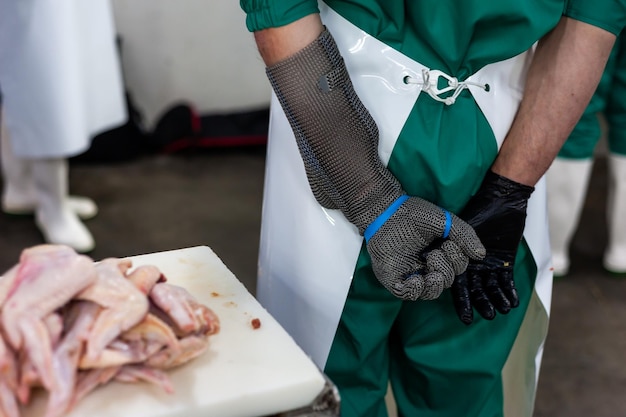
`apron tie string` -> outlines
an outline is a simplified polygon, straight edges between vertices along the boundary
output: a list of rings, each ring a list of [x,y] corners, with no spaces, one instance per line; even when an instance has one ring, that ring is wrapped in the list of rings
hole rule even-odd
[[[404,77],[404,82],[407,84],[416,84],[422,86],[422,90],[429,94],[436,101],[441,102],[447,105],[451,105],[455,103],[457,97],[463,90],[472,86],[480,87],[486,91],[489,91],[489,85],[466,81],[459,82],[457,78],[450,76],[439,70],[434,70],[422,69],[422,81],[409,75]],[[447,82],[447,86],[442,88],[438,88],[439,78],[444,78]],[[453,93],[445,97],[440,96],[452,91]]]

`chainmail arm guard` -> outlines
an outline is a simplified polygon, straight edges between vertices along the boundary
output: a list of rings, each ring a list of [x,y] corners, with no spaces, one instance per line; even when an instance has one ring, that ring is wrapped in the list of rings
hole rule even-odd
[[[368,226],[395,201],[405,194],[399,182],[383,164],[378,155],[378,129],[375,122],[355,92],[343,60],[331,34],[326,29],[315,41],[291,57],[267,68],[267,75],[293,130],[313,195],[323,207],[340,210],[362,235]],[[481,259],[485,250],[471,227],[453,215],[449,238],[440,248],[429,252],[424,261],[422,251],[434,240],[443,236],[446,225],[446,215],[443,209],[420,198],[410,197],[380,227],[367,244],[374,272],[381,283],[395,295],[403,299],[430,299],[438,297],[443,289],[451,285],[455,275],[465,271],[469,258]]]

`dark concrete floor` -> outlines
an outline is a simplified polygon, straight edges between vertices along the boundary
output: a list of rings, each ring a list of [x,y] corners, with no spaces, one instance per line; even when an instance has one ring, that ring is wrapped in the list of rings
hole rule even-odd
[[[90,255],[96,260],[112,256],[127,256],[201,245],[210,246],[238,278],[254,293],[265,156],[263,148],[250,147],[207,151],[194,154],[148,156],[127,162],[112,164],[73,165],[71,169],[71,189],[73,193],[91,197],[99,204],[100,214],[87,222],[96,239],[97,247]],[[626,278],[619,279],[602,271],[601,260],[606,234],[604,207],[606,191],[606,163],[601,158],[595,167],[581,225],[574,239],[572,275],[555,283],[550,331],[546,346],[537,399],[535,417],[626,417]],[[41,237],[31,218],[0,215],[0,271],[14,264],[23,248],[41,243]]]
[[[556,280],[554,287],[551,320],[540,377],[535,417],[581,417],[585,416],[602,417],[626,417],[626,314],[626,277],[615,277],[602,269],[602,258],[607,232],[605,210],[606,204],[606,160],[600,157],[595,164],[586,201],[578,231],[574,237],[571,254],[572,259],[571,274],[567,277]]]
[[[263,146],[234,149],[222,149],[194,154],[166,155],[152,155],[125,162],[110,164],[72,164],[70,170],[70,190],[72,194],[88,196],[97,202],[100,211],[96,217],[85,222],[96,239],[96,249],[88,255],[98,260],[108,257],[130,256],[201,245],[209,246],[247,287],[253,293],[255,289],[256,261],[259,238],[265,150]],[[5,270],[16,261],[22,248],[43,242],[42,237],[31,216],[11,216],[0,213],[0,270]]]

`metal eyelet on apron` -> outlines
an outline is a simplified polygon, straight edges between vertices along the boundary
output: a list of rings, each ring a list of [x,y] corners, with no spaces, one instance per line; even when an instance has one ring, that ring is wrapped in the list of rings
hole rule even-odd
[[[457,97],[463,90],[472,86],[479,87],[489,92],[489,85],[466,81],[459,82],[457,78],[450,76],[439,70],[434,70],[422,69],[422,81],[407,74],[403,80],[406,84],[412,84],[421,85],[422,90],[435,100],[443,103],[447,105],[451,105],[455,103]],[[442,88],[438,86],[440,77],[447,81],[447,86]],[[451,92],[451,95],[441,96]]]

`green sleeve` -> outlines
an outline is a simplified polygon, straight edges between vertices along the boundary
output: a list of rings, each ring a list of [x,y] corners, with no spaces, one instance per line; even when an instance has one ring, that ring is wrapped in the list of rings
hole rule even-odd
[[[612,33],[618,35],[626,25],[626,0],[567,0],[564,10],[564,15],[571,18],[599,27]]]
[[[246,25],[249,31],[256,31],[268,28],[275,27],[284,26],[310,14],[319,13],[317,0],[240,0],[240,6],[246,14]]]

